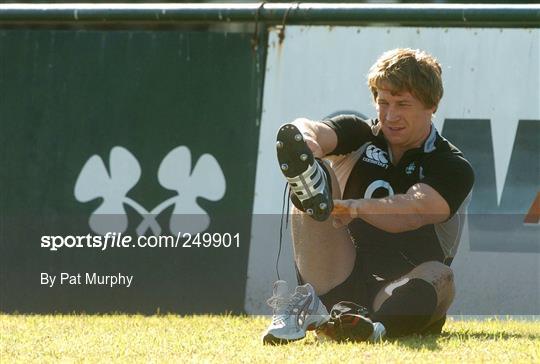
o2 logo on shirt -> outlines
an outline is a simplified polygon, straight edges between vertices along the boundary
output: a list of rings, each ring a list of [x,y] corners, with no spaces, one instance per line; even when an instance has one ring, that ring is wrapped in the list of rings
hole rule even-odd
[[[372,198],[373,194],[380,188],[386,189],[388,192],[387,196],[393,196],[394,192],[392,187],[389,182],[382,180],[375,180],[367,187],[363,198],[368,199]],[[379,196],[382,197],[384,196]]]

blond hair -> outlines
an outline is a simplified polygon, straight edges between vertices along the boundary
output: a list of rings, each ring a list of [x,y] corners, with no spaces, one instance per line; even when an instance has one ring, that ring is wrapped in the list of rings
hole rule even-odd
[[[437,107],[439,102],[443,96],[442,71],[440,63],[431,55],[423,51],[406,48],[399,48],[384,52],[370,69],[368,75],[368,85],[376,102],[378,94],[378,89],[389,88],[392,93],[399,93],[405,91],[409,92],[423,103],[426,108]]]

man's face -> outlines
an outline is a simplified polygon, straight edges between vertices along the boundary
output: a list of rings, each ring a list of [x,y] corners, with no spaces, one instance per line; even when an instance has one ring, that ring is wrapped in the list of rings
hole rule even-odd
[[[395,147],[406,150],[420,146],[427,136],[429,135],[432,115],[436,107],[426,108],[423,103],[407,91],[399,93],[393,93],[388,89],[378,89],[377,104],[378,118],[381,125],[381,129],[387,141],[391,147]]]

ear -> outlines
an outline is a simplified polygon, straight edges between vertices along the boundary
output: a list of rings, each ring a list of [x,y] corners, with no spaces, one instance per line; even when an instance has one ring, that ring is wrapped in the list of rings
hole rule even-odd
[[[432,109],[431,113],[434,114],[435,114],[438,109],[438,103],[431,108]]]

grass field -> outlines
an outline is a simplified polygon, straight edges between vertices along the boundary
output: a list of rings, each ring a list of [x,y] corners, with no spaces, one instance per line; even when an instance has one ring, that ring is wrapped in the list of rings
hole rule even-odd
[[[383,342],[378,344],[364,343],[319,343],[311,331],[305,340],[278,347],[262,346],[260,336],[268,322],[268,318],[240,316],[187,316],[181,317],[173,315],[148,316],[108,315],[103,316],[77,315],[0,315],[0,360],[1,364],[13,362],[111,362],[293,362],[297,363],[312,362],[359,362],[376,363],[399,362],[468,362],[540,363],[540,321],[448,321],[441,337],[424,336]]]

